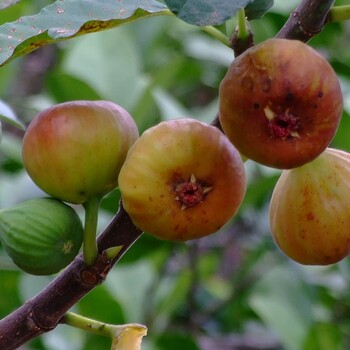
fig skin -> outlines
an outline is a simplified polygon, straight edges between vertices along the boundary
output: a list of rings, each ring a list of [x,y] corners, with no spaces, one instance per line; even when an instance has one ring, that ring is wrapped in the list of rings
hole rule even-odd
[[[46,109],[37,115],[29,125],[23,138],[22,151],[24,166],[32,180],[44,191],[52,196],[71,203],[80,204],[87,202],[92,197],[105,195],[117,186],[118,174],[130,147],[139,136],[137,126],[128,112],[121,107],[109,101],[73,101],[56,105]]]
[[[246,177],[243,163],[239,153],[223,133],[214,127],[192,119],[185,118],[163,122],[145,131],[131,148],[119,175],[119,187],[121,192],[123,205],[135,225],[141,229],[161,239],[176,241],[183,241],[203,237],[218,231],[237,211],[244,197],[246,188]],[[192,185],[201,187],[202,191],[191,191]]]
[[[346,257],[350,251],[350,154],[339,150],[328,148],[315,160],[299,168],[283,171],[274,189],[270,205],[270,228],[275,241],[282,251],[293,260],[305,265],[326,265],[336,263]]]
[[[342,113],[343,104],[340,84],[335,72],[327,61],[311,47],[299,41],[273,38],[261,43],[247,50],[233,61],[220,85],[219,92],[219,119],[224,132],[239,151],[246,157],[267,166],[283,169],[288,169],[300,166],[313,160],[327,148],[334,136],[338,127]]]
[[[0,210],[0,240],[6,251],[16,265],[25,272],[35,275],[46,275],[55,274],[65,267],[75,258],[78,253],[83,241],[83,227],[79,217],[72,207],[54,198],[36,198],[18,204],[11,207]]]

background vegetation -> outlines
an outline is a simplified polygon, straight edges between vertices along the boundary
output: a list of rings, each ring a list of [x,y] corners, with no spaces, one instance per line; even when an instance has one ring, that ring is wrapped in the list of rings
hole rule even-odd
[[[292,262],[277,249],[271,238],[267,214],[270,195],[280,172],[248,161],[245,166],[250,179],[247,194],[238,216],[217,234],[184,244],[177,244],[160,241],[145,234],[131,248],[109,275],[105,283],[95,289],[74,307],[74,311],[105,322],[120,323],[136,322],[147,325],[149,332],[143,343],[144,350],[248,349],[333,350],[350,348],[350,262],[348,258],[331,267],[304,267]],[[87,35],[41,48],[0,68],[0,99],[12,107],[22,121],[27,124],[43,108],[59,102],[81,99],[107,99],[120,104],[132,114],[141,132],[160,121],[188,116],[207,122],[212,122],[218,108],[218,86],[233,58],[233,51],[199,29],[173,17],[163,16],[139,20],[108,31]],[[350,151],[350,65],[349,22],[329,23],[309,44],[325,55],[337,72],[342,84],[345,106],[341,126],[331,146]],[[23,169],[20,151],[23,132],[3,123],[3,141],[0,147],[0,209],[43,194],[31,181]],[[52,278],[30,276],[17,269],[0,246],[0,319],[41,290]],[[29,343],[22,349],[53,350],[92,350],[109,348],[109,340],[62,325]],[[276,0],[274,5],[262,19],[250,22],[257,43],[271,37],[279,31],[299,1]],[[33,14],[54,1],[28,0],[2,10],[0,24],[13,21],[22,16]],[[99,224],[102,229],[117,210],[120,194],[116,189],[103,200]],[[337,1],[335,5],[346,5],[348,1]]]

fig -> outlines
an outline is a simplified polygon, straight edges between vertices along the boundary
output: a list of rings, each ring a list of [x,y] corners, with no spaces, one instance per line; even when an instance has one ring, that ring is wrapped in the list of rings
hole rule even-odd
[[[66,204],[54,198],[39,198],[26,201],[11,207],[0,210],[0,240],[8,254],[19,268],[28,273],[36,275],[47,275],[56,273],[69,264],[78,253],[83,241],[83,229],[81,221],[74,209]]]
[[[121,107],[109,101],[72,101],[52,106],[44,110],[35,117],[28,127],[23,138],[22,151],[24,166],[32,180],[44,191],[50,195],[70,203],[79,204],[87,202],[91,198],[105,195],[117,186],[118,173],[126,157],[127,152],[138,136],[138,130],[134,121],[128,112]]]
[[[287,169],[301,166],[313,160],[328,147],[336,132],[342,115],[343,102],[339,79],[329,63],[316,51],[305,43],[295,40],[280,39],[274,38],[265,41],[248,49],[233,61],[220,85],[219,92],[219,119],[223,130],[235,147],[246,157],[264,165],[276,168]]]
[[[246,177],[243,163],[239,153],[223,133],[214,127],[190,118],[184,118],[175,120],[165,121],[145,131],[130,149],[126,160],[119,174],[119,186],[121,193],[123,205],[135,225],[141,229],[161,239],[176,241],[182,241],[199,238],[216,232],[236,213],[244,197],[246,186]]]
[[[340,150],[328,148],[317,158],[304,166],[283,171],[274,189],[270,204],[270,210],[269,214],[271,231],[276,243],[287,256],[301,264],[310,265],[326,265],[335,263],[346,257],[350,251],[350,154]]]

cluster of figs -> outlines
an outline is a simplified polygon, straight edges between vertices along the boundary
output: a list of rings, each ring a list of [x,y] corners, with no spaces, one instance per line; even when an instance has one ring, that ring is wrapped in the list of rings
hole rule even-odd
[[[325,265],[338,262],[350,253],[350,155],[344,151],[328,148],[337,130],[342,113],[342,95],[338,78],[329,63],[311,47],[299,41],[282,39],[270,39],[247,50],[233,61],[220,85],[219,94],[219,119],[222,129],[191,118],[183,118],[162,122],[148,129],[140,136],[134,120],[125,109],[109,101],[73,101],[55,105],[40,112],[28,126],[23,139],[22,151],[24,167],[36,185],[50,196],[24,202],[0,211],[0,240],[11,258],[23,270],[33,274],[52,274],[67,266],[81,249],[85,229],[73,205],[85,205],[96,198],[101,198],[119,186],[123,207],[138,228],[161,239],[180,241],[196,239],[215,233],[235,216],[244,199],[247,184],[244,160],[249,159],[269,167],[283,170],[274,189],[270,205],[270,217],[271,231],[275,241],[284,253],[299,263]]]

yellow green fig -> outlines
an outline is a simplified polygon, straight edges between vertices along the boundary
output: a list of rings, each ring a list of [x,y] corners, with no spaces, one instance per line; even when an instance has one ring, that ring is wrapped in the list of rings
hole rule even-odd
[[[275,241],[282,251],[290,258],[302,264],[309,265],[326,265],[336,263],[346,257],[350,251],[350,154],[344,151],[328,148],[321,155],[311,162],[301,167],[283,171],[274,189],[270,205],[270,211],[269,215],[271,231]]]
[[[221,131],[214,127],[190,118],[162,122],[144,132],[131,148],[119,175],[119,186],[124,207],[137,227],[159,238],[169,240],[182,241],[199,238],[216,232],[231,218],[235,215],[244,197],[246,186],[246,179],[244,167],[240,154]]]

